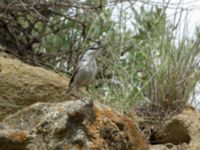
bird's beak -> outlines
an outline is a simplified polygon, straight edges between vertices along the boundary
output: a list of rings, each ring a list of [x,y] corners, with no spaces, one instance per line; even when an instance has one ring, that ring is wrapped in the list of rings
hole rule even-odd
[[[97,50],[96,55],[95,53],[96,56],[99,55],[101,50]]]
[[[101,48],[97,49],[96,55],[100,55],[102,53],[103,47],[99,47]]]

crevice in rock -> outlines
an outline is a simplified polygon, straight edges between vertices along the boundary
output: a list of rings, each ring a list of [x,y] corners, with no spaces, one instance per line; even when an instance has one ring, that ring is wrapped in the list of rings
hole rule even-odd
[[[125,134],[121,134],[126,132],[123,131],[124,126],[123,124],[118,122],[119,123],[112,124],[112,127],[111,124],[107,125],[105,125],[102,129],[101,127],[100,134],[102,137],[106,142],[110,150],[120,149],[121,150],[130,150],[132,146],[132,144],[129,137],[127,137],[129,136]]]

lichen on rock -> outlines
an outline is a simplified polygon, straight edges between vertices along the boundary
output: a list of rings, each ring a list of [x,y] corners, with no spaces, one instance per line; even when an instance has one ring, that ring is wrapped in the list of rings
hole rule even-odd
[[[38,150],[49,149],[54,150],[59,149],[63,150],[68,149],[89,149],[93,150],[98,149],[113,150],[118,149],[125,150],[129,150],[133,149],[137,150],[144,149],[148,149],[145,141],[131,120],[126,117],[119,114],[114,113],[111,109],[98,103],[93,104],[91,100],[79,100],[75,101],[69,101],[57,103],[37,103],[30,106],[20,111],[13,115],[9,116],[3,120],[0,124],[0,142],[4,150],[8,150],[13,149],[17,147],[22,150],[24,149],[33,150]]]

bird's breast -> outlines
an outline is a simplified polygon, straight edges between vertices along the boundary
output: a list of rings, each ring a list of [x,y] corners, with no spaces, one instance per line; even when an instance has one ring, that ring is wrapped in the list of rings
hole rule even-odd
[[[81,86],[86,86],[91,83],[94,79],[96,74],[96,63],[94,63],[96,62],[92,63],[88,65],[82,66],[79,71],[79,79],[78,83],[79,82],[78,84]]]

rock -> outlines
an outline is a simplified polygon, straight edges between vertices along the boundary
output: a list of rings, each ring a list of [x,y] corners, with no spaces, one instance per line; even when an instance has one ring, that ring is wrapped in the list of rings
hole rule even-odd
[[[153,145],[150,145],[150,150],[196,150],[200,150],[200,112],[196,111],[195,109],[190,107],[186,107],[180,114],[174,116],[170,119],[163,124],[165,124],[162,130],[160,130],[154,138]]]
[[[39,67],[36,67],[25,64],[19,60],[6,54],[1,52],[0,55],[0,121],[9,114],[13,113],[22,108],[30,105],[36,102],[59,102],[67,100],[64,96],[67,88],[69,79],[62,75],[56,73],[52,71],[49,71]]]
[[[46,102],[34,104],[16,113],[5,118],[0,124],[0,143],[3,150],[76,150],[80,149],[81,150],[147,150],[147,145],[144,139],[139,132],[133,121],[129,118],[120,114],[105,106],[96,102],[94,103],[90,100],[87,99],[83,101],[79,100],[56,103],[48,103]]]

